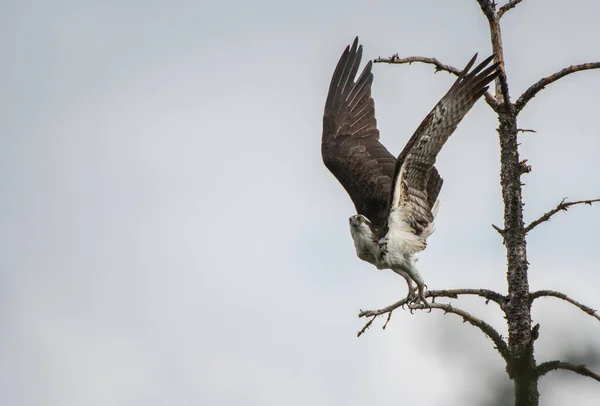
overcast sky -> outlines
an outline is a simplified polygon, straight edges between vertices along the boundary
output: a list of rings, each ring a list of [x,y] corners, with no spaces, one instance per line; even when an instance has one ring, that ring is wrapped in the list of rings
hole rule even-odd
[[[331,75],[344,47],[359,35],[366,60],[391,54],[432,56],[461,68],[476,51],[483,57],[491,53],[486,22],[475,1],[218,1],[52,1],[5,2],[1,7],[0,176],[0,404],[13,406],[306,405],[481,404],[504,380],[502,360],[481,332],[451,315],[397,312],[384,332],[378,319],[364,337],[355,337],[365,322],[357,318],[358,310],[387,306],[407,294],[404,280],[389,272],[381,272],[356,258],[347,223],[354,209],[344,190],[322,164],[320,150],[322,111]],[[418,264],[429,288],[485,287],[505,292],[505,251],[491,224],[502,225],[497,119],[481,100],[458,127],[437,160],[444,182],[436,231]],[[543,90],[523,111],[518,126],[538,131],[521,135],[521,158],[529,160],[534,172],[524,176],[525,217],[530,222],[564,198],[600,198],[600,131],[597,123],[600,70],[571,75]],[[570,64],[600,60],[599,1],[526,0],[503,18],[505,58],[513,99],[535,81]],[[560,290],[598,309],[600,206],[580,206],[560,214],[531,233],[528,243],[531,287]],[[454,79],[417,64],[410,66],[374,65],[373,93],[383,142],[395,155]],[[599,322],[563,302],[543,298],[534,304],[534,320],[542,325],[535,356],[539,362],[598,346]],[[600,385],[591,379],[560,373],[540,381],[543,405],[598,405]],[[475,299],[452,302],[486,319],[506,335],[501,311]]]

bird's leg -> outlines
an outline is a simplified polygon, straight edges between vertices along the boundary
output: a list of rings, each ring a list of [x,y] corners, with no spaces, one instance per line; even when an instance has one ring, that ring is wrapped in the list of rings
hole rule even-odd
[[[417,284],[418,292],[417,296],[424,306],[428,308],[432,308],[426,300],[424,295],[426,288],[426,286],[422,277],[419,272],[416,268],[413,263],[411,263],[407,272],[413,281]]]
[[[401,276],[406,280],[408,288],[408,293],[405,300],[405,304],[409,304],[415,302],[418,297],[416,291],[417,293],[417,286],[414,284],[412,279],[407,272],[404,271],[399,269],[394,269],[392,270]]]
[[[408,293],[406,297],[406,302],[407,304],[414,303],[417,299],[418,297],[417,292],[417,288],[410,277],[407,275],[405,278],[408,288]]]

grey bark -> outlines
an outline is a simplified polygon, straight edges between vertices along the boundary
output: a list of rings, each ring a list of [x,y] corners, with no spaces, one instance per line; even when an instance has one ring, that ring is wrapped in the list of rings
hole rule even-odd
[[[537,405],[539,401],[539,394],[537,386],[536,366],[531,328],[531,310],[529,298],[528,269],[526,246],[526,234],[523,220],[522,185],[520,178],[522,174],[518,151],[517,128],[517,121],[514,107],[504,105],[499,112],[500,125],[498,129],[501,151],[501,177],[502,195],[504,203],[504,229],[503,233],[507,256],[508,300],[504,307],[508,324],[509,332],[508,343],[511,356],[511,361],[507,367],[507,372],[514,382],[515,388],[515,401],[517,406]]]

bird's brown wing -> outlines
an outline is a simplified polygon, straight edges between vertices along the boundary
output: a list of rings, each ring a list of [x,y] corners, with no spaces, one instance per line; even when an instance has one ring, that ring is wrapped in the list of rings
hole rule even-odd
[[[469,72],[476,59],[476,54],[467,65],[449,90],[422,122],[399,157],[395,170],[393,181],[394,189],[391,195],[390,207],[396,207],[402,204],[406,205],[410,211],[409,222],[418,235],[433,219],[431,209],[442,184],[431,185],[430,180],[432,175],[437,178],[433,165],[439,152],[449,137],[455,130],[458,124],[487,89],[487,85],[499,75],[498,62],[486,68],[493,56],[488,58]]]
[[[415,142],[412,138],[398,158],[394,157],[379,141],[379,133],[375,116],[374,102],[371,96],[371,86],[373,79],[372,62],[369,61],[356,81],[355,81],[362,55],[362,46],[358,46],[358,37],[345,49],[336,67],[330,85],[323,118],[322,157],[326,166],[338,180],[349,194],[358,213],[366,216],[378,228],[383,232],[386,227],[395,168],[401,166],[409,150]],[[430,209],[436,200],[443,182],[434,166],[427,182]]]
[[[362,56],[362,46],[358,46],[358,37],[351,46],[347,47],[340,58],[332,78],[325,106],[323,119],[322,156],[325,165],[338,180],[349,194],[359,214],[365,215],[377,227],[385,226],[387,219],[387,209],[396,162],[396,158],[379,142],[379,133],[375,116],[374,102],[371,96],[371,85],[374,77],[371,72],[372,62],[369,61],[356,81],[355,79]]]

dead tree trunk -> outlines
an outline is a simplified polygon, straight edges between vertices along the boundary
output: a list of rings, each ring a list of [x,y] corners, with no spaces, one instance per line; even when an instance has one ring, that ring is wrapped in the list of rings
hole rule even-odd
[[[501,232],[503,237],[507,255],[507,272],[508,294],[504,309],[508,323],[508,343],[511,359],[507,366],[507,372],[514,382],[516,406],[538,405],[539,395],[535,371],[536,365],[534,354],[533,337],[531,329],[531,308],[529,300],[528,267],[526,244],[526,233],[523,218],[522,186],[521,177],[529,168],[519,160],[518,141],[517,111],[511,102],[505,64],[501,64],[502,73],[496,81],[496,102],[495,108],[500,124],[498,130],[500,144],[501,164],[501,184],[504,207],[504,228]],[[489,0],[477,0],[489,23],[492,48],[497,60],[504,61],[500,23],[500,16],[496,9],[496,4]]]
[[[521,178],[524,166],[520,164],[518,150],[516,114],[513,105],[508,105],[501,108],[499,113],[500,125],[498,129],[501,152],[501,177],[502,195],[504,203],[504,228],[502,232],[507,253],[507,269],[508,295],[504,308],[508,322],[508,344],[511,357],[511,362],[507,369],[510,377],[514,380],[515,388],[516,405],[537,405],[539,396],[535,371],[536,365],[533,352],[533,336],[531,330],[531,307],[529,301],[528,267],[526,247],[526,235],[523,219]]]

